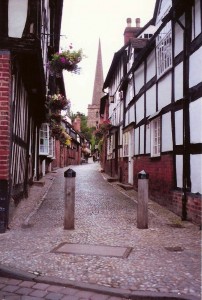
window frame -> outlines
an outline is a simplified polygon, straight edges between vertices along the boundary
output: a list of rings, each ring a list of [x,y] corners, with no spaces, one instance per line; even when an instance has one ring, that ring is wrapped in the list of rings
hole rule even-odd
[[[166,72],[170,69],[172,68],[173,64],[172,42],[172,35],[171,22],[170,20],[167,24],[159,34],[156,39],[156,62],[157,74],[157,78],[160,78]]]
[[[153,119],[150,122],[150,151],[151,149],[150,153],[151,157],[160,157],[161,155],[161,130],[162,126],[161,122],[161,118],[160,116]]]
[[[50,133],[49,124],[47,123],[42,123],[39,131],[39,155],[44,155],[48,156],[49,154],[49,139]],[[43,140],[43,144],[41,143]],[[43,146],[43,150],[42,148]]]

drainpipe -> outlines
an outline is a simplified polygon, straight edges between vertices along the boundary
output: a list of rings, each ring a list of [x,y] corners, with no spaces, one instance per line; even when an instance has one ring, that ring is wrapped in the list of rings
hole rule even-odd
[[[179,19],[176,21],[182,29],[183,31],[184,43],[183,47],[184,51],[183,56],[183,184],[182,205],[182,215],[181,217],[182,221],[188,220],[187,219],[187,196],[188,178],[188,174],[187,170],[189,161],[187,153],[188,133],[188,129],[187,122],[189,122],[187,118],[189,113],[188,97],[187,89],[188,91],[187,83],[188,85],[187,76],[187,39],[185,30],[185,26],[181,23]]]

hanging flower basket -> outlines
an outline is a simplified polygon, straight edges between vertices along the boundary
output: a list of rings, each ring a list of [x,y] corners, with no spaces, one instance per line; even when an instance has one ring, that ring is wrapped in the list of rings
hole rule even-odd
[[[63,130],[60,135],[59,138],[60,143],[65,146],[70,146],[71,142],[71,137]]]
[[[70,102],[70,101],[66,99],[63,95],[59,94],[55,94],[51,96],[49,96],[49,107],[53,110],[63,110],[67,109]]]
[[[65,70],[75,73],[79,73],[80,69],[78,66],[78,64],[82,59],[84,57],[83,54],[82,49],[77,50],[79,51],[73,50],[71,49],[73,47],[70,47],[70,49],[68,50],[58,53],[53,54],[52,57],[51,61],[50,61],[48,66],[50,71],[50,73],[52,76],[61,77],[62,75],[62,71]]]
[[[112,126],[109,120],[107,120],[103,121],[103,122],[100,126],[100,128],[99,128],[102,133],[105,134]]]
[[[56,138],[57,139],[59,139],[61,132],[62,134],[63,128],[61,125],[56,124],[52,124],[51,128],[52,136]]]
[[[63,118],[60,113],[53,113],[49,116],[49,120],[50,122],[59,123],[61,122]]]

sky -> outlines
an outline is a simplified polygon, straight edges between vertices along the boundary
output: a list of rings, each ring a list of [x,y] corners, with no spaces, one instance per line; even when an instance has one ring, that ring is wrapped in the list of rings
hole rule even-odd
[[[63,0],[63,14],[62,18],[60,46],[61,50],[67,49],[72,42],[74,50],[82,49],[86,57],[79,63],[81,70],[80,74],[73,74],[67,71],[63,71],[67,99],[71,100],[71,111],[75,113],[78,111],[87,115],[87,105],[92,103],[92,99],[98,48],[99,38],[101,42],[102,57],[104,80],[108,72],[114,55],[124,44],[123,34],[126,26],[126,18],[132,18],[132,26],[135,26],[135,18],[141,18],[141,28],[153,17],[154,8],[156,0]]]

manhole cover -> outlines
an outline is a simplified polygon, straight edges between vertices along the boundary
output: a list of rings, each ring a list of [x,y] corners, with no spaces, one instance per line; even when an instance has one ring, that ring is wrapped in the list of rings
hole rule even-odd
[[[63,243],[58,246],[59,247],[54,248],[52,252],[59,253],[73,254],[84,255],[104,256],[114,257],[127,258],[129,255],[132,249],[131,247],[108,246],[102,245],[95,245],[77,244]]]
[[[174,224],[168,224],[169,227],[176,228],[186,228],[181,224],[176,224],[178,223]]]
[[[166,250],[172,252],[182,252],[184,249],[182,247],[178,246],[175,246],[171,247],[165,247]]]

